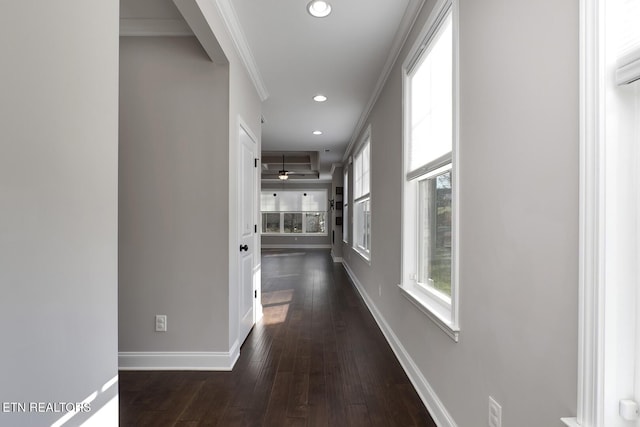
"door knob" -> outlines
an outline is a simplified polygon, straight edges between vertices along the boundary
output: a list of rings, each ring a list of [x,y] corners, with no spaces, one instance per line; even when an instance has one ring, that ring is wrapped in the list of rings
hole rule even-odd
[[[248,245],[246,244],[242,245],[240,245],[240,251],[248,251]]]

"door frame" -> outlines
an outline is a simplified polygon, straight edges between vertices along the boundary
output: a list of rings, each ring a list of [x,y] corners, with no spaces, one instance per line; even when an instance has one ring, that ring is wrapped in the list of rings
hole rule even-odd
[[[256,296],[253,300],[253,325],[262,318],[261,291],[260,262],[261,253],[259,233],[260,228],[258,210],[259,205],[260,185],[258,167],[256,166],[253,173],[254,187],[253,199],[254,203],[253,221],[257,228],[253,234],[252,242],[253,248],[253,263],[252,267],[253,287]],[[236,170],[235,209],[231,210],[230,215],[236,215],[240,210],[242,202],[240,196],[240,186],[242,182],[241,169],[238,167],[241,160],[240,149],[240,135],[243,130],[254,143],[254,158],[257,160],[261,149],[259,139],[244,119],[238,114],[235,130],[237,140],[236,157],[235,164]],[[235,263],[237,283],[240,283],[241,274],[240,270],[242,257],[239,255],[238,248],[240,244],[240,225],[237,221],[234,230],[234,235]],[[243,345],[240,341],[240,323],[242,319],[240,292],[237,292],[236,307],[229,311],[237,313],[235,321],[236,325],[236,337],[232,340],[237,342],[238,346]]]

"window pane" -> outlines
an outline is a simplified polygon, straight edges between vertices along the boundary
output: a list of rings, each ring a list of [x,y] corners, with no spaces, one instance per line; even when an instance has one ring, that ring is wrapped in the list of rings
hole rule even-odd
[[[359,152],[354,159],[354,198],[362,197],[370,192],[370,143],[367,141],[363,147]]]
[[[262,233],[280,233],[280,213],[262,213]]]
[[[355,218],[354,229],[355,235],[354,237],[356,245],[360,248],[366,251],[370,251],[371,216],[370,207],[370,199],[366,199],[355,203]]]
[[[277,193],[273,192],[265,191],[261,191],[261,205],[260,209],[264,212],[275,212],[279,211],[279,206],[278,202]]]
[[[344,198],[343,213],[343,226],[342,224],[343,240],[345,242],[349,242],[348,234],[349,232],[349,226],[348,228],[349,220],[349,174],[348,170],[349,166],[345,166],[344,183],[343,200]]]
[[[326,190],[306,190],[302,192],[302,206],[300,210],[304,212],[326,211],[328,207],[328,195]]]
[[[364,148],[362,152],[362,186],[361,195],[368,194],[370,191],[370,145],[371,144],[367,143]]]
[[[411,93],[410,95],[411,103],[410,107],[411,127],[409,167],[408,171],[412,171],[444,155],[452,150],[453,104],[453,52],[452,19],[450,14],[446,19],[418,65],[410,80]]]
[[[286,233],[302,233],[302,213],[284,213],[283,216],[284,217],[283,222],[284,227],[283,232]]]
[[[640,3],[636,0],[623,0],[621,6],[622,10],[621,12],[622,20],[620,32],[620,46],[621,44],[620,54],[625,54],[640,49],[640,25],[637,24],[640,22]]]
[[[370,251],[371,225],[371,219],[370,202],[367,198],[367,200],[363,201],[364,224],[364,228],[363,233],[364,233],[363,242],[363,247],[368,251]]]
[[[349,207],[350,206],[346,205],[343,208],[343,229],[342,227],[343,235],[343,241],[348,243],[349,241],[348,235],[349,231],[349,226],[348,228],[349,220]]]
[[[314,213],[306,213],[306,233],[325,233],[325,214],[320,212]]]
[[[344,204],[348,204],[349,186],[349,182],[348,165],[344,167],[346,169],[344,174],[343,187],[343,196]]]
[[[362,193],[362,155],[358,154],[354,160],[354,198],[359,197]]]
[[[450,297],[451,293],[452,222],[452,198],[451,169],[441,174],[420,181],[418,185],[419,209],[418,282],[431,287]]]

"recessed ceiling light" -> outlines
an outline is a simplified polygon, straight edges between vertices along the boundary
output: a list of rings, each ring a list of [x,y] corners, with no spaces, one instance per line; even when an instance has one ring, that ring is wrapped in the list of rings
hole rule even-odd
[[[314,133],[312,134],[317,135],[322,135],[323,133],[322,131],[318,130],[312,132]]]
[[[321,18],[329,15],[331,11],[331,5],[327,2],[323,0],[312,0],[307,6],[308,11],[312,16]]]
[[[313,97],[313,99],[314,101],[319,102],[323,102],[327,100],[327,97],[323,95],[319,94]]]

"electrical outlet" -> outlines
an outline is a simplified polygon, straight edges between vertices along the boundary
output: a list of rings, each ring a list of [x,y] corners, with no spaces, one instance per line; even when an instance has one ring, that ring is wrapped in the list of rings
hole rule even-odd
[[[489,410],[488,423],[489,427],[501,427],[502,425],[501,421],[502,409],[500,405],[489,395]]]
[[[382,293],[382,286],[383,285],[379,284],[379,290],[378,288],[379,292],[379,296],[381,297]]]
[[[156,315],[155,318],[155,331],[162,332],[166,332],[167,330],[167,316],[165,315]]]

